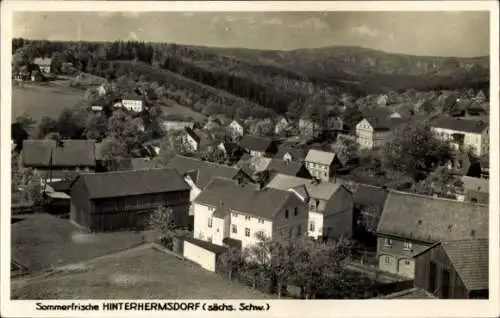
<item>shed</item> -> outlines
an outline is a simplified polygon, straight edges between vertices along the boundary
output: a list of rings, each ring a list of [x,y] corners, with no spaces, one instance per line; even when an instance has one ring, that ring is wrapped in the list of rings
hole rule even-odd
[[[198,264],[203,268],[209,271],[214,272],[216,271],[217,262],[219,257],[226,251],[225,247],[216,245],[209,242],[204,241],[192,238],[184,238],[183,254],[185,258]]]

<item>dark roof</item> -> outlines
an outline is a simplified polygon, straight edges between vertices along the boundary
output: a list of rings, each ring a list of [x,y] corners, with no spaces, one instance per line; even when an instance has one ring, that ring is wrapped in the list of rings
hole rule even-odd
[[[116,159],[108,162],[108,169],[114,171],[142,170],[147,170],[156,168],[155,160],[153,162],[150,158],[147,157],[143,158],[126,158]]]
[[[377,231],[382,234],[390,235],[432,243],[445,240],[456,240],[488,237],[488,223],[489,211],[488,206],[466,202],[461,202],[453,200],[400,192],[390,191],[386,200]]]
[[[212,252],[216,254],[217,255],[225,253],[227,250],[227,248],[205,241],[189,237],[185,237],[184,240],[200,247],[204,249]]]
[[[51,188],[55,191],[60,192],[69,191],[73,182],[73,180],[61,180],[63,181],[50,182],[49,184]]]
[[[371,185],[359,184],[357,188],[353,195],[353,200],[355,205],[366,206],[375,206],[383,208],[389,192],[388,190],[380,187],[370,186]]]
[[[240,142],[240,146],[245,149],[249,149],[249,150],[265,152],[268,151],[272,144],[272,140],[267,138],[258,137],[254,136],[247,135],[242,138]]]
[[[172,169],[150,169],[152,170],[134,171],[126,171],[86,174],[80,174],[75,182],[83,182],[89,194],[89,199],[97,199],[149,194],[182,191],[189,191],[190,187],[176,170]]]
[[[222,141],[221,143],[222,143],[224,148],[228,154],[232,154],[235,151],[240,149],[240,147],[237,143],[233,142],[226,142]]]
[[[392,118],[388,117],[393,113],[389,109],[385,108],[376,108],[371,110],[370,110],[363,113],[363,119],[366,119],[372,127],[376,130],[389,130],[394,128],[401,124],[407,122],[410,118]]]
[[[408,289],[380,297],[378,298],[385,299],[435,299],[436,297],[431,294],[423,289],[419,288],[410,288],[412,289]]]
[[[475,239],[471,240],[443,241],[441,244],[458,274],[469,291],[485,290],[488,289],[488,274],[489,256],[488,239]]]
[[[198,143],[200,143],[201,139],[191,128],[187,127],[185,127],[185,132],[190,136]]]
[[[193,202],[197,203],[210,205],[223,210],[219,212],[221,216],[227,213],[231,210],[268,219],[273,219],[275,215],[281,208],[291,197],[295,196],[292,192],[274,189],[266,188],[262,190],[257,190],[255,186],[251,184],[247,185],[240,185],[231,180],[222,178],[214,178]]]
[[[295,147],[288,145],[281,145],[278,149],[278,151],[276,157],[281,159],[286,153],[290,153],[292,157],[296,160],[298,159],[300,161],[304,160],[307,155],[307,149],[303,148]]]
[[[272,159],[268,165],[266,169],[266,170],[271,171],[282,174],[294,176],[296,176],[302,171],[300,170],[305,168],[303,163],[293,162],[288,162],[284,160],[280,159]]]
[[[66,167],[79,166],[95,166],[96,162],[95,153],[95,140],[63,140],[63,144],[62,147],[56,147],[56,140],[45,139],[47,140],[23,140],[23,164],[26,166],[49,167],[50,158],[52,149],[52,162],[53,166],[62,166]]]
[[[457,131],[475,133],[480,133],[484,131],[488,127],[488,123],[478,120],[464,120],[459,118],[455,118],[444,116],[435,118],[432,122],[432,126],[438,128],[448,129]]]
[[[167,167],[168,168],[176,169],[182,175],[190,172],[197,171],[196,176],[198,177],[194,181],[198,187],[203,188],[209,183],[212,178],[217,177],[222,177],[230,179],[234,178],[241,170],[237,168],[219,164],[179,155],[177,155],[168,162]]]

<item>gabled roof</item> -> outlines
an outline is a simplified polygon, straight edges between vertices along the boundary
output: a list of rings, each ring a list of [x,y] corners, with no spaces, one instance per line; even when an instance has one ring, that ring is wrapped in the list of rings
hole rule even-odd
[[[336,154],[332,152],[328,152],[314,149],[310,149],[307,154],[307,155],[305,159],[306,162],[311,162],[320,164],[325,165],[331,165],[334,160],[336,156]]]
[[[293,162],[288,162],[284,160],[280,159],[272,159],[269,163],[266,168],[266,170],[272,171],[278,173],[284,174],[286,175],[297,176],[301,170],[305,168],[303,163]]]
[[[58,146],[56,140],[47,139],[45,140],[23,140],[23,164],[26,166],[45,167],[49,167],[50,158],[52,153],[52,165],[55,166],[68,167],[87,166],[92,167],[96,165],[95,146],[95,140],[62,140],[62,147]]]
[[[193,140],[195,140],[196,143],[200,143],[201,139],[191,128],[187,127],[185,127],[185,131],[187,135],[188,134]]]
[[[472,240],[444,241],[441,244],[458,274],[469,291],[488,290],[488,281],[489,273],[488,269],[489,265],[489,256],[488,239],[474,239]]]
[[[342,185],[338,183],[334,183],[322,181],[318,182],[318,181],[281,174],[276,174],[273,178],[267,185],[266,187],[275,189],[286,190],[293,189],[303,185],[306,187],[307,191],[312,198],[323,200],[329,200],[331,197]]]
[[[444,240],[456,240],[488,237],[488,223],[489,211],[488,206],[465,202],[461,202],[453,200],[400,192],[390,191],[386,200],[377,230],[379,233],[389,235],[431,243],[433,243]]]
[[[371,110],[364,113],[363,115],[363,119],[368,121],[374,130],[389,130],[395,128],[395,127],[408,121],[408,118],[392,118],[388,117],[393,113],[389,109],[385,108],[376,108]]]
[[[239,143],[242,148],[250,150],[264,152],[268,151],[271,147],[272,144],[272,140],[267,138],[258,137],[254,136],[246,135],[241,139],[240,143]]]
[[[459,118],[455,118],[444,116],[435,118],[432,122],[432,127],[453,130],[462,132],[477,133],[482,133],[488,126],[488,124],[482,121],[478,120],[464,120]]]
[[[269,189],[257,190],[255,185],[240,185],[232,180],[221,178],[214,178],[200,194],[196,198],[194,202],[200,204],[206,204],[217,208],[223,214],[232,211],[243,213],[272,220],[277,212],[279,212],[286,202],[296,195],[291,192],[273,189]]]
[[[466,191],[469,190],[479,191],[482,192],[489,193],[489,181],[488,179],[476,178],[467,176],[463,176],[462,175],[461,180],[463,182],[463,186]]]
[[[89,199],[98,199],[150,194],[181,191],[189,191],[190,187],[176,170],[172,169],[150,169],[152,170],[132,171],[126,171],[86,174],[80,174],[75,182],[83,182],[89,194]]]
[[[363,184],[359,184],[356,190],[353,195],[354,204],[362,206],[376,206],[381,208],[379,209],[383,209],[386,200],[389,192],[388,190],[381,187],[377,187]]]
[[[232,179],[239,173],[242,172],[241,169],[224,165],[214,163],[184,156],[178,155],[168,161],[167,168],[175,169],[182,175],[195,170],[197,171],[197,181],[193,180],[199,188],[205,188],[212,178],[217,177],[221,177],[225,178]]]
[[[52,61],[52,59],[50,58],[41,58],[39,57],[34,59],[34,64],[36,64],[42,66],[50,66]]]
[[[278,151],[276,155],[276,158],[283,158],[283,156],[287,153],[289,153],[294,159],[295,160],[302,161],[307,155],[307,150],[302,148],[290,146],[291,145],[282,145],[278,147]]]

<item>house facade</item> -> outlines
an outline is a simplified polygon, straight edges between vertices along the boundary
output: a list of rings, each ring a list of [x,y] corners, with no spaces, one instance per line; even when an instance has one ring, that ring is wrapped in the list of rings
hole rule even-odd
[[[141,112],[143,109],[143,101],[141,97],[139,96],[134,96],[130,95],[132,96],[127,96],[122,99],[121,103],[122,107],[128,110],[128,111],[137,112]]]
[[[415,264],[413,256],[425,250],[438,242],[446,240],[457,240],[487,237],[488,233],[488,209],[486,205],[475,204],[453,200],[393,191],[389,191],[377,229],[377,254],[380,270],[408,278],[414,278],[415,272]]]
[[[186,150],[186,152],[195,152],[199,150],[200,143],[201,139],[200,138],[192,129],[188,128],[186,128],[182,134],[180,136],[180,140],[182,149]]]
[[[259,243],[257,233],[261,233],[271,239],[276,238],[289,239],[305,234],[307,230],[308,213],[304,202],[291,192],[273,189],[260,189],[254,185],[240,185],[231,180],[215,177],[194,201],[194,238],[207,241],[223,247],[225,240],[230,239],[241,242],[241,247],[246,248]]]
[[[305,166],[309,172],[311,176],[319,179],[325,181],[329,181],[332,176],[334,175],[336,170],[342,166],[342,165],[337,155],[334,153],[312,149],[308,153],[305,159]]]
[[[414,286],[424,290],[442,299],[488,299],[488,269],[489,265],[488,256],[488,239],[467,239],[469,240],[447,241],[443,241],[432,246],[415,256],[415,273]]]
[[[274,133],[277,135],[279,135],[283,133],[284,132],[286,132],[290,125],[288,121],[285,117],[280,117],[276,123],[275,126]]]
[[[143,229],[147,227],[151,213],[161,206],[173,209],[173,220],[177,226],[188,226],[189,192],[189,187],[180,175],[174,169],[154,169],[142,171],[126,171],[90,174],[80,174],[71,186],[71,200],[70,217],[71,221],[79,226],[94,232],[100,232],[137,229]]]
[[[322,238],[327,239],[334,239],[341,236],[348,237],[352,236],[354,224],[353,205],[353,195],[345,186],[328,182],[324,182],[289,176],[281,174],[276,174],[266,186],[268,188],[291,191],[297,195],[307,206],[308,214],[308,235],[316,239]]]
[[[466,120],[457,118],[445,117],[441,117],[433,122],[431,128],[435,135],[442,140],[450,142],[456,149],[465,149],[469,148],[473,150],[474,155],[479,156],[489,153],[489,124],[478,120]]]
[[[41,72],[46,73],[50,73],[51,71],[51,67],[52,59],[48,58],[35,58],[34,63],[35,64],[39,66]]]
[[[387,136],[390,131],[388,128],[375,127],[366,119],[361,120],[356,126],[356,136],[357,142],[361,148],[366,149],[371,149],[378,148],[384,145]]]
[[[309,119],[305,118],[301,118],[298,123],[298,127],[300,135],[309,138],[315,138],[317,137],[323,132],[324,128],[322,127],[317,123]]]
[[[227,127],[227,129],[229,133],[233,139],[236,138],[242,137],[244,134],[244,128],[242,124],[236,120],[234,120],[230,122],[230,123]]]

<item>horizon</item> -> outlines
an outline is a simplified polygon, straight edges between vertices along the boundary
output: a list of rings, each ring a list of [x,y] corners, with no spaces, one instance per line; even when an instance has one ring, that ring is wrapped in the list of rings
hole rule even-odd
[[[42,41],[68,43],[102,43],[125,42],[136,42],[150,44],[171,44],[199,48],[203,48],[227,50],[242,50],[266,52],[290,52],[308,50],[316,50],[342,48],[351,48],[369,51],[373,51],[391,55],[400,55],[424,58],[442,58],[473,59],[478,59],[489,58],[491,54],[475,56],[451,56],[425,55],[409,54],[393,52],[377,49],[361,46],[356,46],[336,45],[300,48],[279,50],[275,49],[259,49],[243,47],[238,47],[226,46],[228,47],[218,46],[202,45],[178,43],[174,42],[159,42],[135,40],[118,40],[96,41],[84,40],[86,41],[70,40],[49,40],[42,38],[31,38],[18,37],[11,39],[14,40],[21,39],[25,41]]]
[[[111,42],[118,41],[138,41],[150,43],[174,43],[180,45],[232,49],[242,49],[276,51],[287,51],[336,47],[359,47],[394,54],[400,54],[425,57],[442,57],[471,58],[486,57],[490,55],[489,11],[395,12],[333,12],[178,12],[138,12],[96,11],[94,12],[15,12],[13,22],[13,38],[55,41]]]

